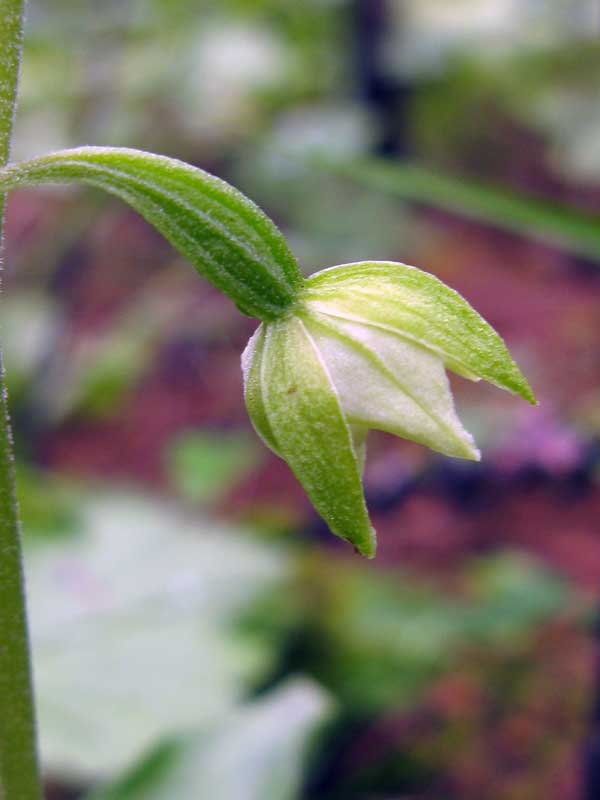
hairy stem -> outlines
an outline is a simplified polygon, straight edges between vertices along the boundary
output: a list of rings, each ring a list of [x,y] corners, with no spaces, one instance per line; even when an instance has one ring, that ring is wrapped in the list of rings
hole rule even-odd
[[[12,439],[8,414],[5,381],[0,355],[0,784],[3,800],[38,800],[42,795],[37,760],[33,695],[32,688],[18,510],[16,499]],[[22,43],[24,0],[0,0],[0,167],[8,161],[16,98]],[[2,246],[4,215],[4,196],[0,196],[0,248]]]

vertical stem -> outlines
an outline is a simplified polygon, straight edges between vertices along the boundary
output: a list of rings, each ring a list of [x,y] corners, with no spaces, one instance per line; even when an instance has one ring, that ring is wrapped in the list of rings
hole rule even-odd
[[[18,512],[16,497],[11,429],[8,414],[5,382],[0,356],[0,787],[3,800],[37,800],[42,796],[37,759],[34,710]],[[24,0],[0,0],[0,166],[8,162],[16,100],[23,32]],[[0,248],[2,245],[4,214],[4,197],[0,201]]]

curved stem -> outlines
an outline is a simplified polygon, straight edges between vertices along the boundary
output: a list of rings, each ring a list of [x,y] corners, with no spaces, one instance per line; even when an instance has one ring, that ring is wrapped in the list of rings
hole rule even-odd
[[[7,403],[4,373],[0,362],[0,794],[4,800],[38,800],[42,794],[37,759],[34,712],[18,511],[16,499],[12,439]],[[0,165],[4,166],[8,160],[16,100],[23,31],[24,0],[0,0]],[[3,235],[4,198],[0,195],[0,243]]]

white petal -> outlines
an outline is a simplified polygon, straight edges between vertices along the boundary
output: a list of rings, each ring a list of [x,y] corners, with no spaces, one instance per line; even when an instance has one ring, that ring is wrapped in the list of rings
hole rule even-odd
[[[312,334],[335,384],[345,413],[350,424],[384,430],[419,442],[447,455],[478,460],[479,453],[470,434],[464,429],[456,414],[448,379],[441,359],[429,351],[394,334],[357,323],[343,321],[313,312],[308,323]]]

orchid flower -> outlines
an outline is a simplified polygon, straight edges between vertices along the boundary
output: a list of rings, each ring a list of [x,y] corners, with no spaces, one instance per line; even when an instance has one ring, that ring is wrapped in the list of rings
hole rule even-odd
[[[269,448],[285,459],[332,532],[346,540],[367,558],[375,555],[376,537],[367,514],[362,482],[367,430],[378,429],[415,441],[448,456],[478,460],[481,454],[456,414],[446,369],[473,380],[484,379],[535,404],[534,394],[499,336],[460,295],[428,273],[403,264],[377,261],[348,264],[324,270],[305,279],[282,233],[254,203],[228,184],[199,169],[173,159],[128,149],[85,147],[47,155],[0,169],[0,191],[32,183],[78,181],[104,189],[125,200],[151,222],[205,277],[232,298],[242,312],[263,320],[242,356],[246,406],[255,429]]]
[[[425,445],[445,455],[474,460],[481,458],[478,449],[456,414],[446,368],[473,380],[485,379],[534,403],[532,391],[498,335],[461,296],[431,275],[413,267],[393,262],[363,262],[330,268],[309,277],[294,307],[283,318],[262,324],[253,335],[242,357],[246,404],[255,429],[269,448],[286,460],[333,533],[351,542],[360,553],[371,558],[375,553],[377,539],[366,509],[361,478],[365,454],[365,439],[369,429],[382,430]]]

